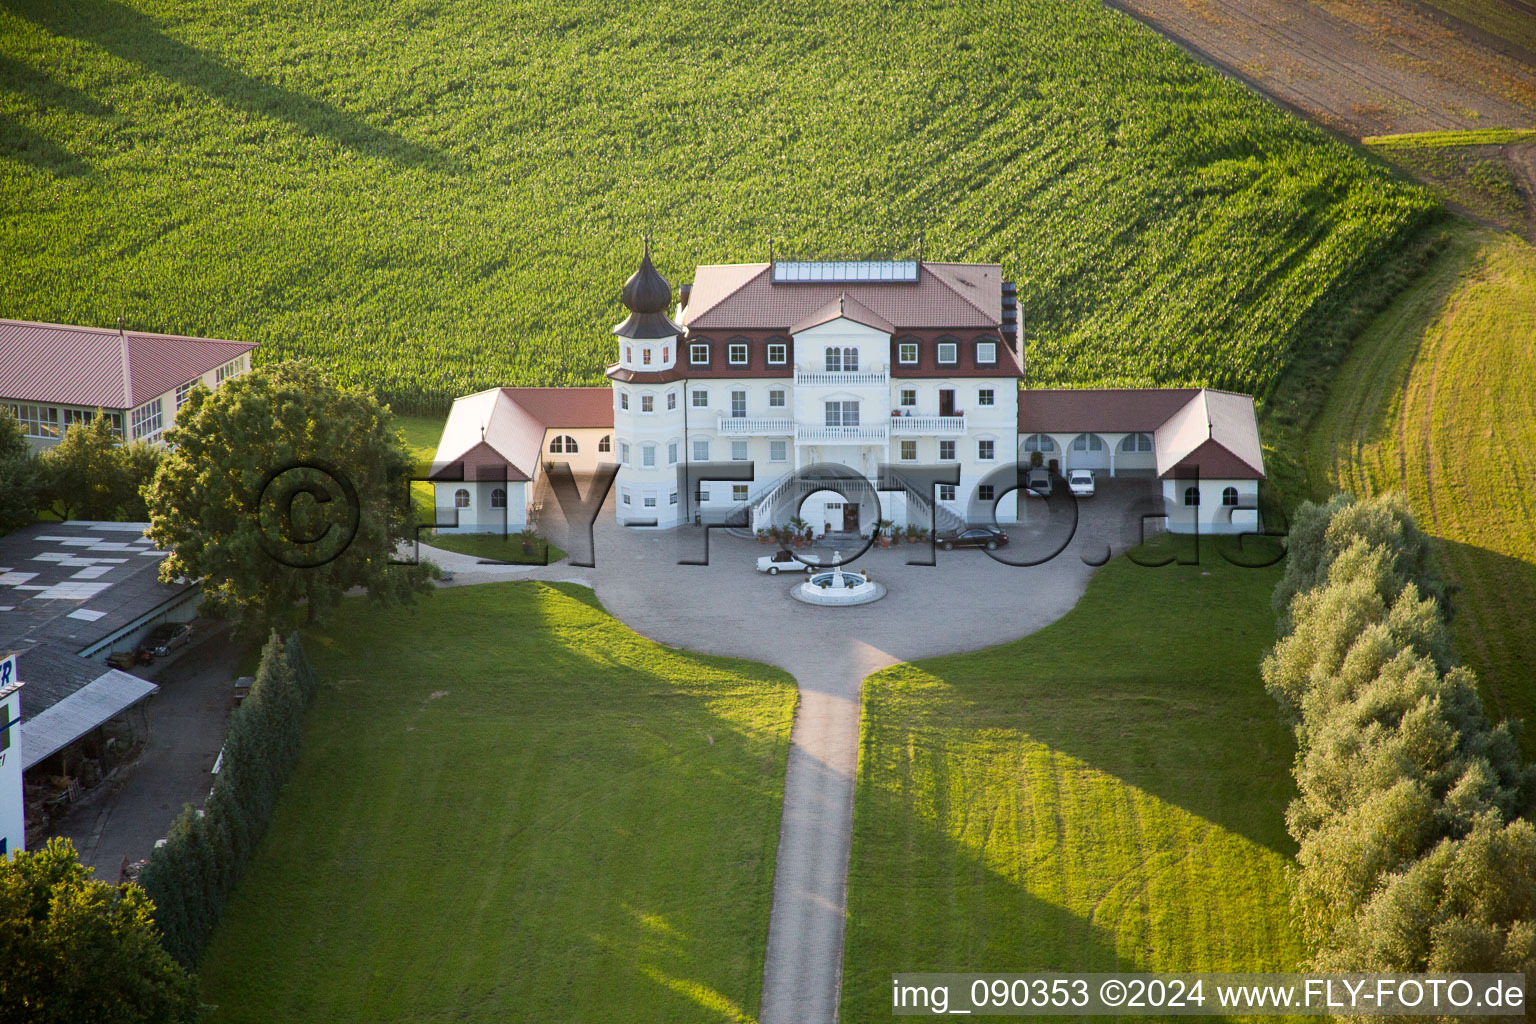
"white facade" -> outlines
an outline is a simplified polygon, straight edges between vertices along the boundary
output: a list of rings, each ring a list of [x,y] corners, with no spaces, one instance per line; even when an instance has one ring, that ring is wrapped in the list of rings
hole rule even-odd
[[[1260,530],[1258,511],[1258,481],[1253,479],[1186,479],[1168,478],[1163,480],[1163,495],[1169,531],[1179,533],[1224,534],[1254,533]]]
[[[13,654],[0,657],[0,859],[25,849],[25,812],[22,752],[20,748],[21,730],[21,700],[17,658]]]
[[[538,481],[463,480],[434,482],[436,523],[444,524],[441,530],[468,533],[517,533],[529,526],[535,494],[539,492]],[[541,457],[534,475],[539,476],[549,463],[566,463],[575,475],[591,474],[599,462],[612,461],[613,431],[607,428],[567,428],[546,429],[541,446]]]
[[[692,513],[721,513],[765,498],[791,472],[822,463],[843,464],[873,482],[881,465],[957,465],[961,482],[939,502],[962,520],[983,476],[1010,464],[1016,450],[1018,386],[1015,375],[917,378],[893,376],[890,365],[891,334],[848,318],[837,318],[792,335],[783,377],[687,377],[668,383],[614,382],[615,455],[620,464],[615,503],[620,523],[673,527]],[[810,495],[799,512],[816,530],[866,529],[879,517],[906,524],[908,503],[901,491],[879,493],[878,508],[849,509],[844,497],[827,491]],[[703,482],[697,502],[678,492],[680,463],[729,462],[752,466],[756,477],[749,483],[720,480]],[[621,370],[673,370],[680,355],[678,337],[643,342],[621,339]],[[1011,503],[1003,503],[998,518],[1011,521]],[[641,364],[646,346],[652,350],[651,363]],[[917,519],[922,526],[928,522],[926,509]],[[730,345],[722,354],[730,365]]]

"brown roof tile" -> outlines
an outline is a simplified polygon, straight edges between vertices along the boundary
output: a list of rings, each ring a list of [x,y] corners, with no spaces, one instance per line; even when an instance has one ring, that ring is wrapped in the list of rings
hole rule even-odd
[[[1001,323],[1002,282],[999,264],[922,263],[917,283],[873,281],[772,283],[771,263],[698,266],[682,322],[691,330],[770,328],[786,330],[818,312],[844,293],[897,328],[997,328]]]
[[[1130,389],[1024,389],[1019,396],[1018,433],[1102,431],[1109,432],[1152,432],[1200,392],[1197,388],[1134,388]]]

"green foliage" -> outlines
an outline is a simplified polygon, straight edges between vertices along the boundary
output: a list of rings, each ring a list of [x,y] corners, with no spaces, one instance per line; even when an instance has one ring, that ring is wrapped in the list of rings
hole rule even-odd
[[[90,869],[80,864],[74,847],[67,839],[53,838],[44,848],[0,860],[0,1018],[39,1024],[188,1024],[199,1019],[195,983],[159,945],[152,916],[156,909],[142,888],[132,884],[116,886],[92,879]]]
[[[141,490],[151,481],[162,458],[161,450],[145,442],[124,443],[119,439],[107,417],[98,412],[89,423],[69,425],[58,445],[43,449],[36,457],[42,504],[62,519],[142,522],[148,518]]]
[[[38,477],[36,464],[18,422],[6,406],[0,406],[0,536],[34,521],[38,508]]]
[[[422,11],[404,0],[322,5],[16,0],[0,11],[0,216],[13,228],[0,243],[0,303],[12,316],[109,325],[127,309],[135,327],[259,341],[258,361],[307,356],[405,411],[444,409],[452,397],[498,384],[598,384],[641,232],[657,236],[662,270],[677,284],[698,264],[763,259],[773,238],[779,252],[829,256],[909,254],[923,232],[929,257],[997,261],[1018,285],[1033,384],[1209,384],[1263,392],[1296,350],[1330,334],[1364,277],[1398,251],[1436,202],[1097,0],[830,5],[816,1],[501,5],[478,0]]]
[[[1290,604],[1297,594],[1317,587],[1329,577],[1334,560],[1361,540],[1369,547],[1381,547],[1389,553],[1391,579],[1378,580],[1378,588],[1384,600],[1403,588],[1404,583],[1413,583],[1420,593],[1433,597],[1444,607],[1446,588],[1432,567],[1429,541],[1418,527],[1405,498],[1396,492],[1363,502],[1341,492],[1321,506],[1306,500],[1294,511],[1288,538],[1284,575],[1275,590],[1273,601],[1282,634],[1294,625]]]
[[[1294,899],[1318,969],[1388,971],[1463,970],[1529,970],[1536,967],[1536,834],[1519,813],[1536,790],[1536,770],[1523,763],[1516,737],[1507,724],[1488,723],[1472,672],[1453,663],[1448,629],[1438,599],[1420,593],[1439,589],[1427,562],[1427,542],[1396,495],[1359,502],[1342,498],[1299,510],[1291,564],[1276,589],[1275,603],[1287,616],[1287,629],[1262,664],[1265,685],[1294,718],[1298,749],[1294,770],[1299,792],[1287,812],[1288,829],[1299,844]]]
[[[413,466],[388,409],[359,387],[341,387],[306,361],[270,364],[225,382],[214,394],[195,388],[166,437],[172,448],[147,495],[152,525],[148,535],[171,552],[160,568],[162,579],[201,579],[206,603],[257,628],[293,627],[307,610],[309,622],[335,607],[348,588],[364,587],[375,601],[402,601],[431,588],[425,566],[391,566],[397,544],[413,535],[406,488]],[[355,534],[338,556],[336,550],[355,524]],[[350,494],[333,478],[346,478],[354,492]]]
[[[188,806],[172,825],[165,844],[155,850],[141,876],[141,883],[154,899],[165,946],[178,961],[190,967],[197,963],[231,893],[265,832],[279,794],[297,760],[304,708],[317,683],[296,633],[283,642],[273,632],[266,645],[250,693],[231,717],[220,771],[202,814]]]

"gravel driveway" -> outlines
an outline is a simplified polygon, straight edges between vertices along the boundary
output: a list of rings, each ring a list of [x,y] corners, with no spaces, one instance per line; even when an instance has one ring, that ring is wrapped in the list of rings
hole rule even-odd
[[[990,646],[1025,636],[1057,619],[1077,603],[1096,564],[1135,541],[1138,522],[1129,509],[1156,494],[1155,481],[1101,481],[1099,496],[1080,503],[1076,530],[1062,554],[1040,566],[1004,566],[981,550],[938,551],[934,567],[905,564],[927,554],[924,545],[870,551],[855,563],[889,588],[883,601],[852,608],[817,608],[795,601],[789,594],[799,574],[768,576],[755,571],[755,559],[773,548],[710,530],[708,566],[677,565],[678,558],[701,558],[701,530],[643,531],[618,527],[608,506],[594,524],[594,566],[506,567],[477,565],[473,558],[424,548],[423,554],[454,570],[457,585],[508,579],[575,581],[592,586],[607,609],[638,632],[661,643],[773,664],[794,675],[801,697],[791,735],[760,1018],[763,1024],[828,1024],[835,1021],[839,994],[862,680],[873,671],[900,662]],[[1030,537],[1044,537],[1046,531],[1009,523],[1005,528],[1015,542],[998,554],[1022,559]],[[570,551],[556,529],[551,538]]]

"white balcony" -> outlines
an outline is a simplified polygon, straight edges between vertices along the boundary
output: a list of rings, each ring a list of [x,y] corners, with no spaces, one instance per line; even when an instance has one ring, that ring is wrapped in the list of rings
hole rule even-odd
[[[797,425],[795,429],[795,441],[798,445],[821,444],[887,444],[889,433],[887,427],[883,424],[854,426],[813,426]]]
[[[883,387],[889,384],[889,376],[886,368],[882,366],[879,370],[848,372],[825,372],[803,371],[797,365],[794,375],[795,386],[862,387],[878,386]]]
[[[793,421],[788,418],[756,418],[719,416],[717,430],[721,436],[773,436],[788,437],[794,435],[795,429]]]
[[[893,416],[890,421],[891,433],[895,436],[960,436],[966,433],[966,420],[964,414],[952,416]]]

